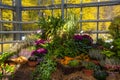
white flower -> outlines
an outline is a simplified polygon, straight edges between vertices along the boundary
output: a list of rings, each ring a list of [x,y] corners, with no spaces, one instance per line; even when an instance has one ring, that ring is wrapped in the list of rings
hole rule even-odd
[[[84,31],[80,31],[81,35]]]
[[[110,46],[111,50],[114,46],[112,46],[114,45]]]

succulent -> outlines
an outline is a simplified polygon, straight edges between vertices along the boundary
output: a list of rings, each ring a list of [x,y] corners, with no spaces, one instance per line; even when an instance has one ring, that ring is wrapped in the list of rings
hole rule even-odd
[[[108,75],[109,74],[105,71],[99,70],[94,72],[94,77],[98,80],[106,80],[106,78]]]

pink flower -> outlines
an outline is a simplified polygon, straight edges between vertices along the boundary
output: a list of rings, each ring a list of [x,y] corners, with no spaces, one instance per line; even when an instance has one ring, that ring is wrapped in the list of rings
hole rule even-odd
[[[40,40],[35,41],[35,45],[44,44],[46,43],[46,41],[42,39],[38,39]]]
[[[47,49],[41,48],[38,49],[33,51],[32,50],[31,56],[35,55],[36,56],[42,57],[43,56],[47,53]]]
[[[47,50],[43,48],[40,48],[35,51],[39,54],[46,54],[47,52]]]

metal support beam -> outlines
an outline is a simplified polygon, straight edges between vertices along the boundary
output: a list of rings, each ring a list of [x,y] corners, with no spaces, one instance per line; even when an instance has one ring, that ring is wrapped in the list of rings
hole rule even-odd
[[[62,4],[61,2],[61,14],[63,20],[64,18],[64,0],[61,0]]]
[[[27,33],[25,34],[30,33],[35,33],[37,31],[0,31],[0,34],[10,34],[23,33]]]
[[[99,9],[100,9],[98,5],[97,10],[97,20],[99,20]],[[97,22],[96,29],[96,31],[99,31],[99,22]],[[98,41],[99,33],[97,33],[96,36],[96,41]]]
[[[51,12],[52,16],[54,15],[54,10],[53,8]],[[54,0],[51,0],[52,4],[53,6],[54,4]]]
[[[3,42],[3,34],[0,34],[0,41]],[[2,9],[0,9],[0,20],[2,20]],[[2,24],[0,21],[0,33],[3,29]],[[1,48],[0,47],[2,53],[3,51],[3,44],[0,44]],[[3,0],[0,0],[0,4],[2,1]]]
[[[21,4],[21,0],[14,0],[14,4],[12,4],[16,7],[14,12],[13,13],[13,20],[18,21],[22,21],[22,11],[21,6],[22,8]],[[14,24],[14,31],[22,31],[22,24],[20,23],[16,23],[18,24]],[[22,34],[14,34],[14,40],[21,40],[22,38]]]
[[[76,4],[66,4],[65,5],[64,0],[60,0],[62,1],[62,7],[61,4],[57,4],[46,6],[36,6],[22,7],[23,12],[25,10],[44,10],[57,9],[61,9],[63,7],[65,8],[63,9],[68,8],[79,8],[84,7],[82,8],[87,7],[92,7],[101,6],[99,7],[104,6],[109,6],[116,5],[120,5],[120,0],[118,1],[110,1],[98,2],[90,3]]]
[[[14,10],[14,7],[12,6],[7,5],[3,4],[0,3],[0,9],[3,9]]]
[[[81,23],[82,19],[82,15],[83,13],[82,14],[83,10],[81,6],[80,8],[80,34],[82,30],[82,21]],[[82,4],[83,0],[80,0],[80,3],[82,6],[83,2]]]

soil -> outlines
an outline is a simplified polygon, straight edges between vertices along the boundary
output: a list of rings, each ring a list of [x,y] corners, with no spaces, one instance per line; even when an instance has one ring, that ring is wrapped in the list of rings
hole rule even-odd
[[[33,70],[34,72],[35,67],[29,67],[27,63],[26,64],[22,64],[16,71],[14,74],[13,78],[8,79],[11,80],[32,80],[32,77],[31,77]]]
[[[52,80],[97,80],[92,76],[86,76],[82,71],[82,67],[81,66],[73,67],[67,67],[69,66],[65,67],[67,66],[63,66],[59,64],[58,63],[56,71],[51,75]]]
[[[51,76],[51,80],[97,80],[92,76],[87,76],[83,73],[81,69],[83,68],[79,67],[75,67],[77,68],[73,67],[73,68],[64,67],[60,65],[58,65],[56,71],[53,72]],[[32,67],[28,66],[27,62],[26,64],[22,64],[16,71],[14,74],[13,78],[11,77],[10,77],[7,79],[2,79],[5,80],[32,80],[32,77],[31,77],[33,70],[34,72],[35,67]],[[111,74],[113,75],[109,75],[106,80],[120,80],[120,74]]]

